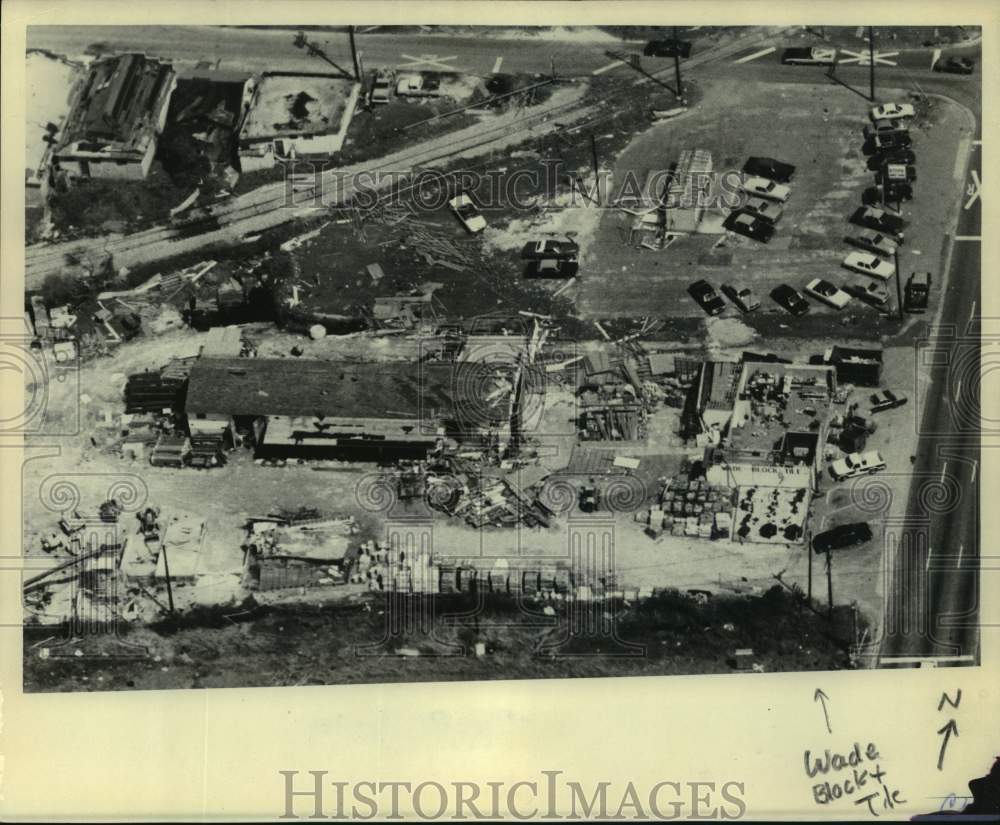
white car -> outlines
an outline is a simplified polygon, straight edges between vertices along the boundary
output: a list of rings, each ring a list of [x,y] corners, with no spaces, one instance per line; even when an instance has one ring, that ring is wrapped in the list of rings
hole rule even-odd
[[[887,103],[872,108],[870,112],[870,117],[872,121],[911,118],[915,116],[915,110],[912,104]]]
[[[862,453],[852,453],[833,462],[831,466],[831,473],[837,481],[858,476],[864,474],[874,473],[885,469],[886,465],[884,460],[876,449]]]
[[[741,186],[742,190],[750,194],[781,202],[787,201],[791,191],[789,187],[761,177],[749,177],[744,180]]]
[[[850,295],[830,282],[822,279],[817,278],[809,282],[805,288],[806,293],[819,300],[838,310],[842,309],[850,302]]]
[[[484,218],[468,195],[462,194],[450,200],[449,205],[469,233],[476,234],[482,231],[486,228],[487,224]]]
[[[844,267],[862,274],[887,280],[894,276],[895,270],[893,263],[880,257],[868,253],[852,252],[846,256],[842,263]]]

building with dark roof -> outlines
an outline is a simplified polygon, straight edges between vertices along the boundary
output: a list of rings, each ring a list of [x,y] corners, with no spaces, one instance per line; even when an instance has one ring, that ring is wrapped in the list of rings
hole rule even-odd
[[[191,369],[184,407],[193,439],[232,433],[236,442],[249,440],[261,455],[317,457],[327,453],[369,455],[425,454],[445,438],[462,431],[465,408],[476,409],[461,399],[463,382],[457,379],[453,364],[373,363],[352,363],[302,359],[240,358],[200,358]]]
[[[70,111],[63,126],[53,158],[58,168],[78,177],[142,179],[147,175],[154,156],[158,137],[165,125],[170,97],[176,83],[176,75],[170,65],[137,53],[130,53],[94,61],[74,91]]]

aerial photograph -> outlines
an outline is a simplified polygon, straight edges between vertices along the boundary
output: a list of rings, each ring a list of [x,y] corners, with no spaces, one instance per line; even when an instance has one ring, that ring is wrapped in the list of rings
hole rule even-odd
[[[26,68],[23,488],[23,682],[28,693],[711,674],[976,666],[980,657],[981,29],[975,26],[307,26],[31,26],[27,30]]]

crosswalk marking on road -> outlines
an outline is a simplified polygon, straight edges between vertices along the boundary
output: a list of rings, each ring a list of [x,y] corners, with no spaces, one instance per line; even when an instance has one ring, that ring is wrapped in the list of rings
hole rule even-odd
[[[840,64],[846,64],[871,65],[872,57],[868,52],[856,52],[845,49],[841,49],[841,54],[850,56],[837,61]],[[899,51],[891,51],[881,52],[876,50],[874,53],[874,63],[878,65],[897,66],[896,61],[891,59],[899,55]]]
[[[446,71],[456,71],[457,67],[453,65],[449,65],[448,61],[452,61],[457,60],[457,56],[439,56],[435,54],[423,54],[417,57],[407,54],[402,54],[401,57],[410,62],[398,64],[396,68],[413,68],[424,65],[433,66]]]
[[[616,60],[608,64],[593,71],[592,74],[594,76],[602,74],[618,66],[623,65],[622,61]]]
[[[492,73],[495,74],[499,72],[503,61],[503,56],[497,57],[492,70]]]
[[[770,54],[776,51],[776,47],[772,46],[748,55],[734,61],[736,64],[740,64],[748,62]]]

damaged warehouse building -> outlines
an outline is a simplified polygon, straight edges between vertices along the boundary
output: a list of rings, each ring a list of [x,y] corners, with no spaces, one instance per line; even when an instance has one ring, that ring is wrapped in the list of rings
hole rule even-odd
[[[469,431],[469,422],[462,422],[462,410],[471,407],[463,402],[461,384],[456,387],[454,366],[447,364],[363,363],[257,358],[200,358],[191,369],[183,408],[192,438],[214,438],[221,444],[253,446],[259,458],[353,458],[371,460],[423,457],[444,445],[453,435]],[[495,422],[481,422],[507,428],[509,407],[499,405]]]

